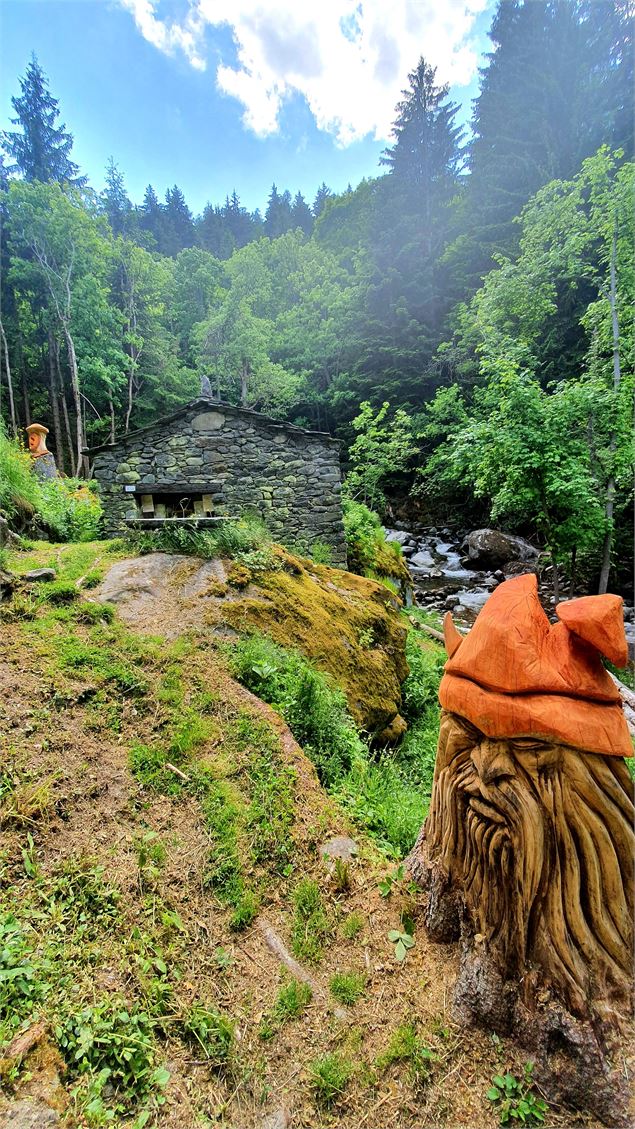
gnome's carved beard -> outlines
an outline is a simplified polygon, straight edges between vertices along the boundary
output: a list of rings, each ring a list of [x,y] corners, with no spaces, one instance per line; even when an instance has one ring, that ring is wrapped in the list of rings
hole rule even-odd
[[[635,849],[633,787],[624,761],[530,739],[490,740],[462,718],[443,712],[431,808],[425,831],[430,861],[446,875],[451,890],[460,893],[471,934],[493,954],[507,979],[525,975],[529,969],[539,969],[573,1013],[586,1014],[591,999],[601,1001],[600,1010],[629,1011],[633,937],[633,857]]]

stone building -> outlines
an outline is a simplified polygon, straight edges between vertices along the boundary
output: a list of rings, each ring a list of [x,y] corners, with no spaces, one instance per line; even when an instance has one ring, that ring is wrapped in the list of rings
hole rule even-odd
[[[201,397],[167,417],[89,452],[102,497],[107,532],[116,533],[130,525],[157,529],[165,523],[187,523],[196,519],[201,526],[212,525],[222,516],[238,517],[245,509],[257,509],[276,538],[306,547],[318,539],[331,545],[334,564],[345,565],[346,559],[340,492],[339,442],[329,436],[275,420],[254,411]]]

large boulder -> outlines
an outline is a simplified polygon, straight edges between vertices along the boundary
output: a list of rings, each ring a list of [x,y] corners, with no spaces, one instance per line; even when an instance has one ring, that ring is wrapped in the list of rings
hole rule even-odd
[[[511,562],[518,561],[533,563],[538,559],[540,551],[522,538],[491,529],[480,529],[468,533],[461,545],[461,550],[467,559],[466,564],[475,569],[499,569]]]

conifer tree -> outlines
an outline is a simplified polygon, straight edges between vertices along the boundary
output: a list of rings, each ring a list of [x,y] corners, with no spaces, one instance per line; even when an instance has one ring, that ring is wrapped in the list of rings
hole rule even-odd
[[[454,194],[463,159],[461,140],[464,131],[454,123],[459,106],[447,100],[448,85],[435,86],[436,70],[421,58],[415,70],[408,75],[409,88],[403,92],[404,98],[397,106],[398,115],[393,126],[394,144],[385,150],[380,159],[381,163],[388,166],[395,178],[417,204],[426,221],[431,223],[435,211]]]
[[[312,213],[303,196],[300,192],[297,192],[292,204],[292,227],[299,227],[308,237],[312,233],[314,221]]]
[[[163,213],[155,189],[149,184],[146,188],[142,205],[138,210],[137,219],[139,230],[150,237],[149,244],[157,248],[161,245],[163,237]]]
[[[318,188],[312,209],[314,218],[317,219],[321,214],[327,201],[332,195],[330,188],[323,181],[319,188]]]
[[[126,191],[123,175],[111,156],[106,169],[106,187],[101,196],[102,203],[111,228],[115,235],[124,235],[129,232],[132,209],[131,203]]]
[[[468,205],[469,248],[472,260],[468,267],[475,281],[491,267],[493,253],[513,254],[517,246],[519,227],[513,222],[533,192],[553,178],[569,178],[602,143],[624,148],[628,156],[633,152],[632,95],[632,5],[626,0],[500,0],[489,34],[494,46],[487,67],[481,71],[480,95],[475,102]]]
[[[16,115],[10,122],[20,128],[13,131],[2,131],[2,146],[13,162],[8,171],[20,173],[27,182],[39,181],[43,183],[54,182],[82,187],[86,184],[86,177],[78,176],[79,168],[70,158],[73,141],[72,135],[66,131],[65,124],[55,121],[59,116],[58,101],[49,92],[47,79],[38,62],[33,54],[24,77],[20,79],[21,96],[12,98],[12,105]]]
[[[192,214],[185,201],[184,195],[176,184],[173,188],[166,191],[165,204],[163,208],[163,238],[159,248],[163,254],[174,256],[184,248],[193,246],[195,241],[195,234]]]

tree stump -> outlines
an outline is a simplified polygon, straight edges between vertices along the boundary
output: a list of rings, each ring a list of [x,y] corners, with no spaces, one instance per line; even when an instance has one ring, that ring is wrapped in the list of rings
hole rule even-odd
[[[628,750],[612,714],[604,730],[611,735],[611,754],[591,751],[547,737],[542,716],[533,735],[527,719],[531,693],[523,693],[521,733],[509,735],[512,704],[497,727],[496,714],[502,690],[492,683],[483,694],[483,661],[492,642],[491,618],[505,611],[512,640],[522,639],[527,600],[517,620],[502,599],[472,631],[472,650],[461,655],[464,715],[443,709],[429,817],[408,860],[410,874],[428,891],[423,920],[433,941],[460,941],[460,971],[454,991],[454,1010],[458,1020],[516,1036],[534,1057],[543,1089],[551,1100],[589,1110],[611,1125],[629,1125],[624,1080],[610,1067],[611,1051],[628,1029],[633,1010],[633,951],[635,816],[633,783],[620,752]],[[546,635],[559,630],[558,654],[567,660],[566,676],[584,682],[575,663],[583,658],[587,676],[593,656],[573,638],[568,655],[562,650],[562,624],[551,628],[541,609]],[[597,730],[597,710],[617,708],[602,701],[603,667],[595,699],[587,678],[590,734]],[[439,693],[443,704],[456,699],[456,685],[450,695],[446,683],[459,664],[451,658]],[[555,702],[554,723],[567,738],[565,701]],[[512,645],[510,681],[518,683],[526,676],[513,671],[513,657],[527,659],[528,650]],[[535,578],[521,577],[507,583],[526,597]],[[448,626],[448,646],[451,656],[466,647]],[[476,669],[480,679],[472,694],[468,675]],[[573,712],[576,735],[581,700],[577,698]],[[542,685],[540,710],[546,710]]]

